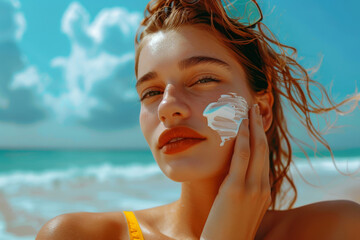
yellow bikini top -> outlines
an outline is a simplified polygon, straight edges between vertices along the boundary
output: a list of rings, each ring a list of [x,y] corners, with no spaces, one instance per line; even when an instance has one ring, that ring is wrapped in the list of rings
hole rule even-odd
[[[130,240],[144,240],[140,227],[136,218],[133,212],[131,211],[123,211],[124,214],[126,218],[128,225]]]

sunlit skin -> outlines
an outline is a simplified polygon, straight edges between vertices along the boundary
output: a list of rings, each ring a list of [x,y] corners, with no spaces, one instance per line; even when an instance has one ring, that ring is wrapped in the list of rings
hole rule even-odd
[[[232,92],[245,98],[250,106],[258,102],[263,112],[264,129],[268,128],[271,120],[271,97],[256,98],[248,86],[245,73],[239,62],[231,55],[229,50],[207,31],[192,27],[182,27],[181,30],[155,33],[148,38],[140,54],[137,75],[139,79],[150,72],[156,73],[156,77],[143,82],[136,88],[141,99],[140,123],[142,131],[159,166],[166,176],[175,181],[182,183],[181,199],[168,206],[171,211],[167,213],[164,233],[170,236],[200,236],[203,227],[220,186],[228,172],[233,151],[235,138],[226,142],[224,146],[220,147],[221,140],[218,133],[208,127],[206,118],[202,114],[207,105],[212,102],[216,102],[221,95]],[[157,146],[159,136],[166,129],[177,126],[186,126],[205,136],[206,140],[180,153],[172,155],[164,154]],[[184,69],[179,67],[179,62],[197,56],[202,56],[214,58],[225,62],[228,66],[213,63],[197,64]],[[219,81],[206,80],[199,81],[210,77]],[[154,91],[149,95],[149,91]]]

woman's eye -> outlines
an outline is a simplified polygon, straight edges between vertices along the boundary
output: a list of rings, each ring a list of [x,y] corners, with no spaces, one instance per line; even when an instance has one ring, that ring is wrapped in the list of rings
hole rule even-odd
[[[155,96],[162,93],[161,91],[149,91],[145,93],[140,100],[141,101],[145,99],[146,98],[150,97]]]
[[[161,91],[156,90],[158,91],[149,91],[144,94],[141,98],[140,101],[144,101],[143,100],[157,95],[164,93]],[[211,77],[204,77],[204,78],[197,80],[193,85],[200,83],[216,82],[220,82],[220,80],[215,79]]]
[[[209,77],[207,77],[205,78],[200,79],[194,84],[199,83],[215,82],[219,82],[219,80]]]

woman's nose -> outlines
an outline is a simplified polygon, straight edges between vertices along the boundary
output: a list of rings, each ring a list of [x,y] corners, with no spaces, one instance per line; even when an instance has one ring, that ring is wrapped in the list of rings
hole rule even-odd
[[[168,85],[165,89],[163,94],[163,98],[158,107],[158,116],[159,120],[165,124],[165,125],[170,126],[176,125],[184,119],[188,118],[190,114],[190,110],[182,93],[182,92],[176,89],[174,85]]]

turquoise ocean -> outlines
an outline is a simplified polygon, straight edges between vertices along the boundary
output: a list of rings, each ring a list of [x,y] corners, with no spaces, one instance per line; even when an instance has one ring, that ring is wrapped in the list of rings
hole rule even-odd
[[[41,151],[27,150],[0,150],[0,240],[22,240],[35,239],[36,234],[44,223],[58,215],[71,212],[100,212],[145,209],[175,201],[180,195],[181,185],[168,179],[158,167],[149,150],[114,150],[99,151],[93,150],[71,151],[45,150]],[[298,154],[295,161],[296,167],[292,166],[291,171],[294,175],[294,180],[298,190],[298,198],[295,207],[314,202],[335,199],[345,199],[360,202],[360,174],[350,177],[346,177],[339,174],[328,154],[316,158],[310,155],[313,169],[302,154]],[[342,171],[350,173],[360,168],[360,149],[342,151],[335,151],[336,166]],[[301,172],[307,181],[323,186],[322,189],[310,187],[296,172]]]

